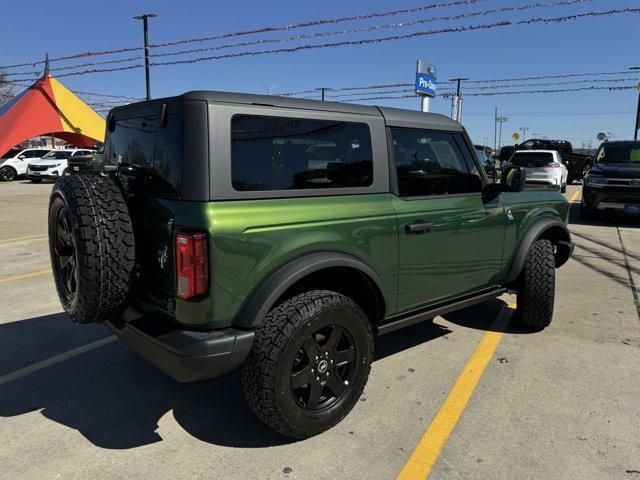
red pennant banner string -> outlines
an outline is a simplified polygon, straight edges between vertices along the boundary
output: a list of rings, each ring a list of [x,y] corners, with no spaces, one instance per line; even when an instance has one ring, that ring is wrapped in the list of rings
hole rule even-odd
[[[537,8],[550,8],[580,4],[587,2],[592,2],[596,0],[566,0],[558,2],[541,2],[512,7],[507,7],[471,12],[463,14],[443,16],[435,16],[430,18],[365,27],[348,29],[337,31],[321,32],[310,34],[300,34],[288,37],[280,38],[269,38],[236,43],[227,44],[211,47],[207,47],[169,52],[154,53],[149,56],[153,57],[160,57],[173,56],[210,51],[217,51],[225,49],[250,46],[279,43],[285,43],[298,40],[327,37],[357,33],[378,31],[388,29],[406,28],[411,26],[442,21],[448,21],[465,19],[503,13],[521,11]]]

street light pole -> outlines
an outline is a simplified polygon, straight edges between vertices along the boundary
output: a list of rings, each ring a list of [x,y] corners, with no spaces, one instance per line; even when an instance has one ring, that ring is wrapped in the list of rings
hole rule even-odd
[[[530,127],[522,127],[521,126],[520,131],[522,131],[523,136],[522,137],[522,142],[524,142],[526,138],[526,133],[529,129],[530,131]]]
[[[637,87],[638,92],[638,103],[637,107],[636,118],[634,134],[634,140],[638,140],[638,131],[640,128],[640,82]],[[630,70],[640,70],[640,67],[631,67]]]
[[[139,16],[135,16],[134,19],[143,21],[144,43],[145,68],[146,88],[146,99],[148,102],[151,98],[150,83],[150,69],[149,52],[148,29],[148,19],[158,16],[153,13],[146,13]]]

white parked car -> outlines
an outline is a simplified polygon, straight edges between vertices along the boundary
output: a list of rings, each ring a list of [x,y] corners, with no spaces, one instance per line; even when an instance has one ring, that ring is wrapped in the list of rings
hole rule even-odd
[[[552,150],[516,150],[510,160],[513,165],[524,167],[526,171],[526,183],[548,184],[558,187],[564,193],[567,187],[568,171],[559,152]]]
[[[44,179],[55,179],[66,173],[67,167],[67,159],[72,156],[94,154],[95,150],[85,149],[55,149],[46,154],[40,159],[30,162],[27,168],[27,177],[34,183],[39,183]]]
[[[32,149],[25,149],[11,152],[8,156],[0,160],[0,181],[10,181],[26,174],[27,167],[30,162],[39,159],[51,151],[51,148],[34,148]]]

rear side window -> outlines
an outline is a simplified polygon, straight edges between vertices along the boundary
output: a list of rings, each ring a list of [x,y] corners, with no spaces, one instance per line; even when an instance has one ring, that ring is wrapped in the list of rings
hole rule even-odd
[[[367,187],[373,184],[373,161],[370,131],[368,125],[360,123],[285,117],[245,115],[234,115],[231,121],[231,171],[233,188],[237,191],[256,191]]]
[[[119,174],[126,188],[139,193],[170,198],[179,198],[181,190],[183,139],[183,120],[181,114],[168,114],[166,126],[160,127],[160,117],[156,115],[124,119],[115,121],[115,127],[107,136],[104,148],[104,163],[119,166]]]
[[[535,153],[527,152],[516,152],[512,158],[511,163],[517,166],[527,167],[534,168],[538,168],[543,167],[550,163],[554,162],[554,158],[552,153],[544,152]]]
[[[454,194],[480,192],[482,187],[482,181],[469,152],[463,152],[456,138],[455,134],[422,130],[392,129],[393,150],[398,182],[399,194],[404,197]]]

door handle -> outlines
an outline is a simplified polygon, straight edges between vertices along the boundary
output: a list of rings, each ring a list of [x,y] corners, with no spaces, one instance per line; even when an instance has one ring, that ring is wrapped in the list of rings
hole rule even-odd
[[[420,234],[431,231],[434,225],[433,223],[424,223],[418,220],[417,222],[405,225],[405,230],[407,234]]]

